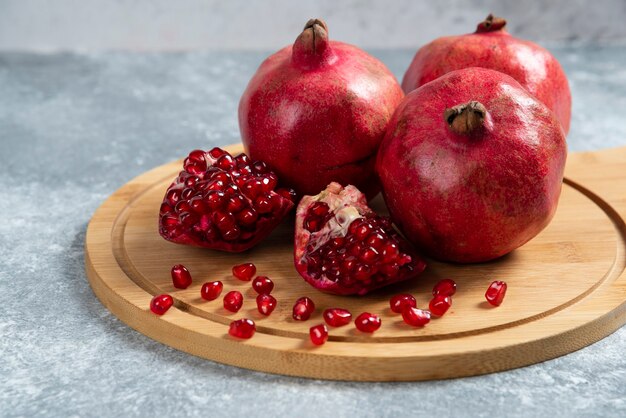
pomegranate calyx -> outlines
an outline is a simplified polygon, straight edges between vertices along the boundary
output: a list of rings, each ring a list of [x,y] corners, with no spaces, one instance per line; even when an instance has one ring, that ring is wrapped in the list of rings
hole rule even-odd
[[[295,64],[305,69],[310,69],[324,63],[328,63],[333,56],[328,35],[328,28],[324,20],[317,19],[309,19],[305,25],[303,30],[294,43],[292,51],[292,59]]]
[[[504,30],[505,25],[507,23],[505,19],[498,17],[492,15],[494,14],[489,14],[484,21],[480,22],[477,26],[476,33],[481,33],[494,32],[500,30]]]
[[[475,101],[471,101],[467,103],[448,108],[444,112],[444,117],[451,130],[457,134],[462,135],[469,135],[484,126],[485,121],[487,114],[487,108],[479,102]]]

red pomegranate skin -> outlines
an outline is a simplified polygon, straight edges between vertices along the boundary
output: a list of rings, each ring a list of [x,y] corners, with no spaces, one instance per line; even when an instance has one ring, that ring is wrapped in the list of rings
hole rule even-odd
[[[511,76],[555,113],[567,135],[569,131],[571,111],[571,95],[567,78],[560,64],[549,51],[534,43],[516,38],[508,33],[505,28],[506,20],[490,16],[478,25],[476,32],[464,35],[440,37],[419,49],[404,76],[402,83],[403,90],[407,93],[451,71],[471,67],[482,67],[499,71]]]
[[[545,228],[555,213],[560,192],[567,152],[564,132],[553,113],[512,78],[496,71],[476,67],[451,72],[410,93],[396,111],[378,155],[377,166],[385,200],[392,218],[408,239],[431,256],[440,260],[465,263],[482,262],[500,257],[521,246]],[[486,110],[483,124],[464,134],[455,132],[444,116],[445,109],[471,101],[480,102]]]
[[[326,25],[316,18],[308,22],[304,30],[292,46],[287,46],[269,57],[262,63],[250,81],[239,103],[239,125],[246,152],[254,159],[262,159],[277,173],[285,184],[295,189],[299,196],[317,194],[333,181],[344,185],[353,184],[371,198],[379,191],[374,170],[376,153],[392,114],[404,95],[398,82],[384,64],[355,46],[329,40]]]

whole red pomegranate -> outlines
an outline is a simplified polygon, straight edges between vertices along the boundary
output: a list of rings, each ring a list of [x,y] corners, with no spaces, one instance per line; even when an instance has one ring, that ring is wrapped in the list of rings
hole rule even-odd
[[[388,218],[376,215],[367,205],[365,195],[353,186],[349,185],[344,188],[339,183],[331,183],[328,187],[316,196],[304,196],[298,206],[296,214],[296,228],[294,250],[295,266],[300,275],[310,284],[321,291],[343,295],[355,294],[363,295],[372,290],[397,282],[415,278],[425,269],[426,265],[406,241],[396,232]]]
[[[469,67],[482,67],[499,71],[511,76],[555,113],[567,134],[570,124],[571,102],[571,94],[566,76],[558,61],[545,49],[531,42],[518,39],[510,35],[505,29],[506,20],[490,15],[477,26],[476,32],[464,35],[439,38],[421,48],[416,54],[403,79],[402,86],[406,93],[451,71]]]
[[[251,158],[265,161],[287,185],[295,189],[299,195],[320,193],[332,180],[344,185],[353,184],[372,197],[379,189],[374,173],[375,155],[392,114],[404,95],[397,81],[383,63],[354,46],[329,40],[327,25],[317,18],[308,21],[293,45],[285,48],[265,59],[249,83],[239,103],[239,124],[244,145]]]
[[[475,67],[450,72],[410,93],[396,111],[379,152],[377,166],[384,197],[392,218],[409,240],[437,259],[458,262],[482,262],[502,256],[527,242],[547,226],[555,212],[560,192],[567,150],[563,130],[553,113],[512,78],[500,72]]]

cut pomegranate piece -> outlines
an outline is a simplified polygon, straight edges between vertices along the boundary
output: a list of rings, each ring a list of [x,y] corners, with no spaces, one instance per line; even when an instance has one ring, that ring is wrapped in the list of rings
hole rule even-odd
[[[252,337],[256,331],[256,327],[254,321],[244,318],[231,322],[229,329],[229,334],[234,337],[242,339],[248,339]]]
[[[450,307],[452,303],[451,297],[439,294],[433,297],[429,304],[429,308],[432,315],[439,316],[439,317],[444,315]]]
[[[192,284],[192,278],[189,271],[185,266],[181,264],[177,264],[172,267],[171,271],[171,275],[174,287],[181,289],[185,289]]]
[[[265,276],[259,276],[253,280],[252,284],[252,288],[259,294],[270,294],[274,287],[274,284],[272,280]]]
[[[305,321],[309,319],[312,314],[315,310],[315,306],[314,301],[307,297],[301,297],[294,303],[293,309],[292,316],[294,320]]]
[[[173,299],[170,295],[166,294],[160,294],[162,295],[157,295],[153,297],[150,303],[150,310],[154,313],[158,315],[162,315],[166,313],[170,308],[173,304]]]
[[[211,301],[217,299],[220,295],[223,289],[223,283],[220,281],[216,281],[212,282],[207,282],[202,285],[201,290],[201,297],[207,301]]]
[[[434,286],[432,292],[433,296],[439,295],[450,296],[454,295],[456,292],[456,286],[457,288],[456,282],[451,279],[442,279]]]
[[[366,312],[364,312],[358,316],[355,320],[355,324],[357,329],[363,332],[369,333],[373,333],[381,327],[382,322],[379,316]]]
[[[259,294],[256,299],[257,307],[258,311],[265,316],[269,316],[275,309],[277,304],[277,300],[272,296],[268,294]]]
[[[268,235],[294,206],[295,200],[293,190],[278,188],[278,177],[261,161],[252,162],[244,153],[234,157],[217,147],[207,152],[199,150],[192,151],[184,161],[183,170],[169,187],[160,208],[159,231],[162,237],[172,242],[234,252],[240,252],[251,248]]]
[[[223,305],[226,310],[233,312],[238,312],[242,306],[243,302],[243,296],[240,292],[235,290],[236,291],[231,291],[226,294],[223,299]]]
[[[417,305],[416,298],[409,294],[400,294],[393,296],[390,300],[390,307],[393,312],[398,313],[402,313],[406,307],[411,307],[415,308]]]
[[[407,306],[402,312],[402,316],[405,323],[412,326],[417,327],[422,327],[430,322],[431,314],[429,311],[420,309],[413,307]]]
[[[327,308],[323,313],[323,317],[326,323],[331,326],[336,327],[347,325],[352,320],[352,315],[349,310],[341,308]]]
[[[310,339],[313,344],[318,345],[323,345],[327,341],[328,337],[328,330],[325,324],[320,324],[310,328]]]
[[[296,269],[303,278],[314,287],[325,292],[343,295],[355,294],[363,295],[372,290],[397,282],[415,278],[425,269],[426,265],[405,240],[396,232],[388,218],[376,215],[367,205],[365,196],[353,186],[342,187],[339,183],[331,183],[326,189],[316,196],[304,196],[297,209],[294,254]]]
[[[506,282],[502,281],[493,281],[485,293],[485,297],[487,302],[494,306],[500,306],[505,296],[507,290],[507,286]]]
[[[244,263],[239,265],[233,266],[232,271],[233,276],[243,281],[250,281],[256,273],[256,266],[252,263]]]

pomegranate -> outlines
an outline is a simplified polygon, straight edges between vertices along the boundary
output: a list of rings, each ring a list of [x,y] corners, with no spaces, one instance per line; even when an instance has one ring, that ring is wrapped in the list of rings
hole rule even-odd
[[[150,309],[154,314],[161,315],[165,314],[169,310],[173,304],[173,299],[171,295],[165,294],[155,295],[151,300],[150,305]]]
[[[186,267],[181,264],[177,264],[172,267],[171,271],[171,275],[174,287],[181,289],[185,289],[192,284],[192,278],[190,273]]]
[[[326,323],[331,326],[336,327],[347,325],[352,320],[352,315],[350,311],[346,309],[340,308],[327,308],[323,313],[323,317]]]
[[[566,76],[558,61],[545,49],[531,42],[518,39],[510,35],[505,29],[506,20],[490,15],[478,25],[474,33],[458,36],[442,37],[421,48],[416,54],[403,79],[402,86],[407,94],[417,88],[451,71],[472,67],[481,67],[496,70],[511,76],[533,95],[553,111],[567,134],[569,130],[571,107],[571,94]]]
[[[293,307],[292,314],[293,319],[299,321],[304,321],[308,320],[315,310],[315,305],[313,301],[308,297],[302,297],[297,299]]]
[[[453,296],[456,292],[456,286],[457,288],[456,282],[451,279],[442,279],[434,286],[432,291],[433,297],[440,294],[446,296]]]
[[[450,296],[440,294],[433,297],[429,303],[429,309],[432,315],[437,316],[443,316],[448,310],[451,307],[452,301]]]
[[[395,114],[378,156],[377,167],[385,200],[392,218],[408,239],[430,255],[441,260],[457,262],[481,262],[497,258],[521,246],[540,232],[552,219],[558,203],[567,151],[563,130],[551,111],[519,85],[514,79],[500,72],[481,68],[469,68],[451,72],[421,87],[408,95]]]
[[[365,312],[358,316],[355,320],[355,325],[358,330],[362,332],[371,333],[375,332],[377,330],[381,327],[382,322],[379,316],[377,315]]]
[[[259,276],[252,281],[252,287],[256,293],[261,294],[270,294],[274,287],[274,284],[272,280],[265,276]]]
[[[256,331],[256,327],[254,321],[246,318],[243,318],[238,320],[232,321],[229,327],[229,334],[234,337],[242,339],[248,339],[252,337]]]
[[[310,328],[310,338],[311,342],[315,345],[323,345],[327,341],[328,337],[328,329],[325,324],[320,324]]]
[[[376,215],[367,205],[365,197],[358,189],[350,185],[344,188],[340,184],[332,182],[326,189],[316,196],[304,196],[297,207],[294,258],[297,271],[312,286],[325,292],[343,295],[355,294],[363,295],[372,290],[397,282],[414,278],[425,269],[425,263],[411,248],[409,244],[396,232],[388,218]]]
[[[372,197],[379,189],[374,172],[375,155],[393,111],[403,98],[403,92],[395,78],[383,63],[354,46],[328,39],[328,27],[321,19],[310,19],[293,45],[285,47],[265,60],[250,81],[239,103],[239,126],[246,150],[252,158],[265,161],[285,183],[294,188],[299,195],[318,193],[333,180],[344,185],[353,184]]]
[[[162,237],[172,242],[204,247],[232,252],[240,252],[250,248],[266,237],[293,207],[295,196],[291,190],[278,187],[278,177],[261,161],[252,162],[244,153],[234,157],[217,147],[207,152],[199,150],[192,151],[184,161],[184,169],[169,187],[160,208],[159,231]]]
[[[417,305],[416,298],[409,294],[399,294],[394,296],[390,300],[390,309],[395,313],[402,313],[406,308],[410,307],[415,308]]]
[[[416,327],[422,327],[429,323],[431,318],[431,314],[428,310],[424,310],[409,306],[402,311],[403,321],[407,324]]]
[[[277,300],[272,296],[268,294],[259,294],[256,299],[257,307],[258,311],[265,316],[269,316],[275,309],[277,304]]]
[[[507,290],[507,286],[506,282],[502,281],[493,281],[490,285],[485,294],[485,297],[488,303],[494,306],[500,306],[505,296]]]
[[[211,282],[207,282],[202,285],[201,290],[201,296],[204,300],[211,301],[217,299],[220,295],[223,289],[223,283],[220,281],[215,281]]]
[[[224,296],[223,301],[223,305],[225,309],[229,311],[234,313],[238,312],[241,308],[243,304],[243,296],[240,291],[233,290],[235,291],[230,291]]]
[[[245,281],[250,281],[256,273],[256,266],[252,263],[243,263],[243,264],[232,266],[232,272],[233,276],[240,280]]]

